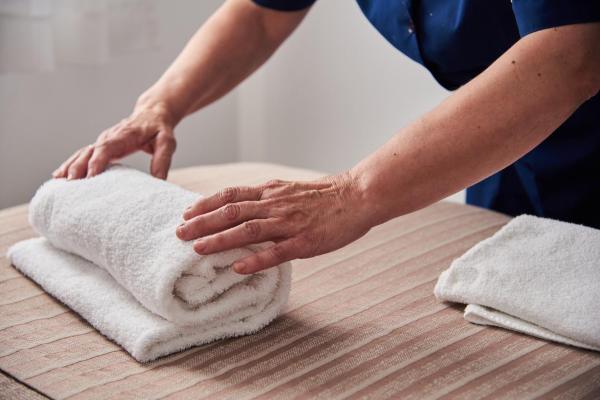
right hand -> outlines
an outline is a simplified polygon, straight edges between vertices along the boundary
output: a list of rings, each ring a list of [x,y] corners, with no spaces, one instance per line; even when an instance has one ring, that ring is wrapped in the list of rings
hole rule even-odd
[[[150,171],[153,176],[162,179],[166,179],[176,145],[173,130],[174,126],[173,119],[164,105],[153,105],[155,106],[140,105],[136,107],[131,115],[115,125],[101,133],[95,143],[79,149],[56,170],[52,174],[54,178],[77,179],[94,176],[104,171],[111,161],[115,161],[139,150],[144,151],[152,155]]]

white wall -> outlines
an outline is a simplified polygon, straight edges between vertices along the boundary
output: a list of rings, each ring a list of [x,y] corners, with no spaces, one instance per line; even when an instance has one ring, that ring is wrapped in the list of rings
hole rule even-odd
[[[177,129],[179,145],[173,166],[227,162],[235,160],[276,162],[332,172],[348,168],[382,144],[404,125],[435,105],[447,94],[424,69],[401,54],[385,41],[368,22],[352,0],[321,0],[315,5],[302,25],[267,64],[237,90],[214,105],[187,119]],[[157,1],[160,18],[160,51],[130,55],[100,67],[73,68],[42,74],[0,75],[0,208],[27,201],[33,191],[64,158],[75,149],[92,141],[100,131],[127,114],[137,96],[159,76],[194,31],[218,5],[220,1]],[[135,156],[134,165],[146,167],[147,156]]]
[[[247,160],[266,159],[298,166],[305,166],[333,172],[349,167],[382,144],[403,126],[438,103],[448,93],[437,84],[426,70],[396,50],[370,25],[355,2],[344,0],[318,1],[301,26],[264,68],[242,86],[240,101],[240,155]]]
[[[159,33],[157,50],[135,52],[125,57],[117,57],[102,65],[74,66],[62,66],[52,71],[37,73],[13,73],[0,75],[0,208],[26,202],[35,190],[66,157],[78,148],[94,141],[99,133],[129,114],[137,96],[157,79],[197,28],[221,4],[220,0],[178,0],[174,1],[156,1]],[[184,121],[176,130],[179,144],[174,166],[181,166],[234,161],[237,157],[236,115],[238,106],[234,93]],[[147,168],[149,157],[140,154],[127,161],[138,167]]]

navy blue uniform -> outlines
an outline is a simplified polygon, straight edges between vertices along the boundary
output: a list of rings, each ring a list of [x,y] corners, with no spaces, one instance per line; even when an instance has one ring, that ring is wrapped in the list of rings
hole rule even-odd
[[[357,0],[362,11],[375,28],[395,47],[412,59],[426,67],[443,87],[452,90],[466,83],[480,73],[523,36],[536,31],[563,25],[600,21],[600,0],[420,0]],[[467,203],[514,215],[525,213],[572,222],[600,228],[600,95],[596,95],[580,106],[578,110],[542,143],[513,164],[467,189]],[[316,0],[254,0],[258,5],[286,11],[297,10],[310,6]]]

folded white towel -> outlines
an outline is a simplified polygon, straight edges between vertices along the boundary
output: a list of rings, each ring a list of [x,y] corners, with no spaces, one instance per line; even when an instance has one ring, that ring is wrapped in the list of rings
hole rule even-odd
[[[237,274],[229,267],[233,261],[256,250],[262,246],[251,246],[207,256],[199,256],[192,250],[192,243],[179,240],[174,234],[185,208],[198,199],[199,195],[135,170],[117,166],[94,178],[74,181],[50,180],[40,188],[30,204],[30,223],[44,237],[18,243],[9,250],[8,257],[17,268],[40,284],[43,288],[79,313],[101,332],[121,345],[138,360],[147,361],[188,347],[222,338],[254,332],[267,324],[279,314],[287,301],[292,271],[289,263],[249,276]]]
[[[441,274],[434,290],[436,297],[441,300],[468,304],[464,316],[468,321],[480,324],[498,326],[549,340],[589,349],[600,351],[600,315],[598,307],[600,303],[600,231],[588,227],[531,216],[524,215],[515,218],[490,238],[479,243],[453,262],[449,269]]]

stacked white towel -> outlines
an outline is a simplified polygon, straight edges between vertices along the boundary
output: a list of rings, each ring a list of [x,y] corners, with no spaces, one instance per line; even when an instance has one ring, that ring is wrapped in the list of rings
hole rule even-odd
[[[232,262],[257,250],[261,246],[251,246],[202,257],[193,251],[192,243],[182,241],[175,236],[175,229],[181,223],[183,210],[199,198],[197,194],[129,168],[117,166],[94,178],[70,181],[50,180],[39,189],[30,205],[30,223],[44,237],[23,241],[13,246],[8,254],[13,265],[37,282],[46,290],[80,314],[101,332],[118,343],[139,361],[146,361],[190,347],[223,338],[237,336],[257,331],[274,319],[286,304],[290,288],[291,268],[289,263],[248,276],[237,274],[230,267]]]
[[[492,237],[479,243],[451,264],[449,269],[441,274],[434,291],[437,299],[467,304],[464,315],[465,319],[474,323],[503,327],[545,339],[593,350],[600,351],[600,231],[584,226],[531,216],[523,215],[512,220]]]

